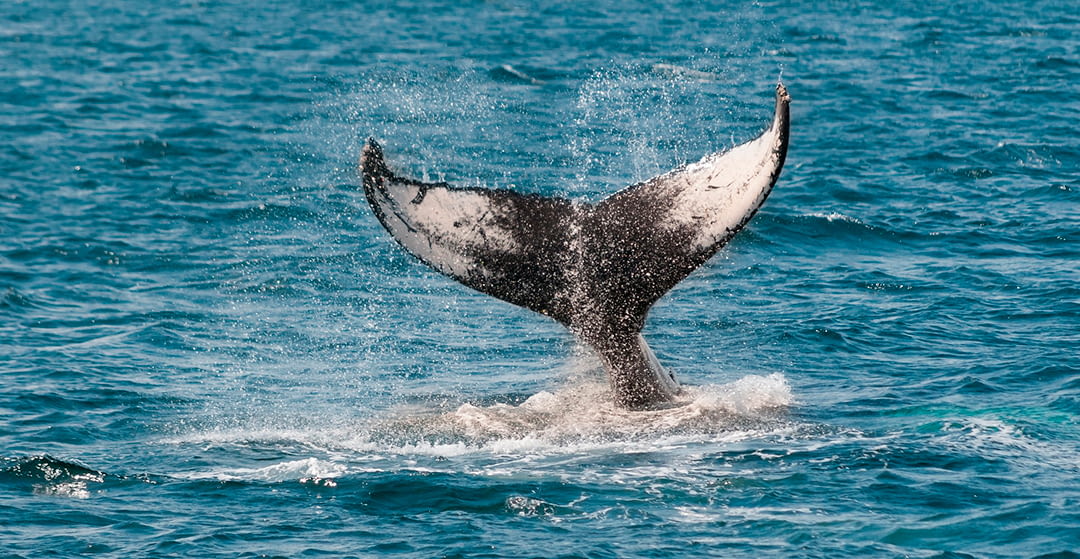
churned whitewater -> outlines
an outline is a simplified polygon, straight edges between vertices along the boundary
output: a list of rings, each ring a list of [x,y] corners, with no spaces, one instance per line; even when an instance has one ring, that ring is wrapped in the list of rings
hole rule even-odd
[[[817,4],[450,3],[45,1],[4,3],[0,23],[0,557],[808,557],[1069,558],[1080,551],[1080,220],[1080,13],[1068,2]],[[687,386],[676,408],[635,413],[614,407],[600,362],[553,321],[469,290],[418,263],[393,242],[367,206],[355,165],[365,138],[378,138],[391,164],[419,179],[595,201],[632,184],[753,138],[770,123],[778,78],[791,92],[791,145],[784,171],[765,206],[728,247],[657,303],[643,332],[660,360]]]

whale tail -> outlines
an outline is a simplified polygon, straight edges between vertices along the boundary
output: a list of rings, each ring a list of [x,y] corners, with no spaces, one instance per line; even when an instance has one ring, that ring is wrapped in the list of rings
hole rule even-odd
[[[597,351],[605,365],[617,404],[634,409],[662,406],[679,393],[677,381],[660,365],[640,334],[650,308],[658,299],[717,252],[751,219],[770,193],[784,164],[788,145],[790,97],[782,84],[778,84],[774,117],[769,127],[753,140],[627,188],[593,204],[498,189],[454,187],[446,183],[427,183],[399,176],[387,167],[380,145],[370,138],[362,150],[360,166],[365,194],[377,218],[396,241],[424,263],[473,289],[558,320]]]

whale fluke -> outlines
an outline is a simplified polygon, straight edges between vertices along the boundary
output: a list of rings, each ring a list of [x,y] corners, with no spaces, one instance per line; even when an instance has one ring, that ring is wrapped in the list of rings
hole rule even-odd
[[[549,316],[567,327],[602,357],[617,404],[636,409],[662,406],[672,401],[680,389],[673,376],[660,365],[640,334],[649,309],[659,298],[717,252],[750,220],[772,190],[786,158],[789,133],[789,95],[782,84],[777,85],[774,117],[770,126],[757,138],[620,191],[595,204],[497,189],[455,187],[445,183],[427,183],[400,176],[387,167],[380,144],[370,138],[362,150],[360,166],[365,194],[377,218],[398,243],[424,263],[478,291]]]

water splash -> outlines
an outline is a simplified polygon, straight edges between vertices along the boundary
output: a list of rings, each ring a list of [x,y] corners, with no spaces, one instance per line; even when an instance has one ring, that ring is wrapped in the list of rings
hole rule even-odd
[[[222,458],[236,463],[238,454],[269,448],[295,456],[304,456],[267,465],[222,464],[173,475],[179,479],[269,482],[295,481],[327,486],[343,476],[364,472],[392,470],[429,471],[474,471],[484,475],[501,475],[530,470],[539,462],[585,459],[597,453],[608,457],[700,445],[730,444],[799,429],[785,413],[795,400],[786,379],[778,373],[765,376],[749,375],[729,384],[686,387],[676,407],[651,411],[629,411],[613,405],[606,382],[594,376],[575,377],[556,390],[539,392],[518,404],[498,403],[489,404],[465,403],[447,412],[418,405],[402,406],[374,418],[295,428],[242,427],[196,431],[164,439],[163,445],[198,445],[206,452],[222,449]]]

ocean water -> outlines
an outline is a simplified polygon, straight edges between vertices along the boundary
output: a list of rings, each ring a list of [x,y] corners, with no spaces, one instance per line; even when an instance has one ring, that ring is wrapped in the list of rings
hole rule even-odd
[[[0,8],[0,557],[1044,557],[1080,557],[1080,67],[1080,12],[1071,1],[985,2],[536,3],[200,2],[14,0]],[[378,137],[393,165],[417,177],[591,200],[747,139],[766,127],[778,79],[792,92],[792,139],[787,165],[765,208],[729,246],[655,305],[644,333],[661,360],[689,385],[686,405],[669,411],[627,412],[613,408],[598,361],[554,322],[463,288],[411,259],[383,232],[364,200],[354,165],[365,137]]]

